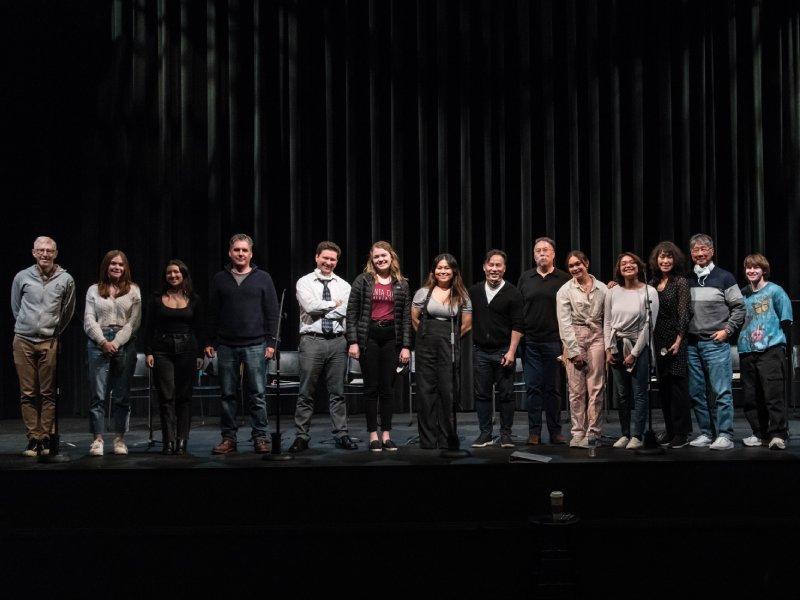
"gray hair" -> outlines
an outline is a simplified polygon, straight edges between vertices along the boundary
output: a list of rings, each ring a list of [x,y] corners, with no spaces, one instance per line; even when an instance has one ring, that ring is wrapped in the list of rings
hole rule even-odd
[[[254,244],[252,238],[246,234],[238,233],[233,235],[230,239],[229,246],[230,250],[236,242],[242,241],[246,242],[251,250],[252,250]]]
[[[554,251],[555,251],[556,247],[555,242],[552,238],[544,236],[537,238],[534,242],[533,246],[535,247],[537,245],[541,242],[545,242],[549,244]]]
[[[33,245],[34,250],[37,246],[48,242],[52,244],[55,251],[57,251],[57,245],[54,239],[47,236],[39,236],[34,240]]]
[[[692,236],[689,241],[689,248],[690,250],[697,245],[703,245],[713,249],[714,245],[713,239],[708,235],[703,233],[699,233]]]

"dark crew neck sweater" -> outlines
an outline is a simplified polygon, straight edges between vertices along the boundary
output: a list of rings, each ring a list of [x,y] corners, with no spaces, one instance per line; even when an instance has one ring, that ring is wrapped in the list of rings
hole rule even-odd
[[[495,350],[509,347],[512,330],[523,333],[523,321],[522,317],[523,299],[518,289],[507,281],[488,304],[485,291],[485,282],[481,281],[470,288],[469,293],[472,302],[473,318],[472,341],[478,347],[484,350]]]
[[[534,268],[524,272],[521,277],[517,286],[524,299],[523,313],[525,342],[560,342],[560,337],[556,309],[556,293],[571,278],[567,273],[556,268],[543,278]]]
[[[272,279],[268,273],[251,264],[252,270],[239,285],[231,273],[229,267],[215,274],[211,282],[209,297],[209,322],[208,333],[212,347],[220,344],[231,346],[248,346],[266,342],[268,347],[275,347],[279,308],[276,291]]]

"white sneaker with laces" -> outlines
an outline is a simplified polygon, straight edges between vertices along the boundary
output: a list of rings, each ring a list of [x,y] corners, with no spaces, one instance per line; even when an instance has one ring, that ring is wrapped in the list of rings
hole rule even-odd
[[[786,447],[785,442],[782,438],[777,437],[773,437],[769,443],[769,448],[774,449],[785,450]]]
[[[734,444],[731,439],[723,435],[721,435],[709,446],[711,450],[729,450],[734,448]]]
[[[744,445],[748,447],[760,447],[763,443],[762,439],[754,435],[750,436],[742,440]]]
[[[113,446],[115,455],[128,455],[128,449],[122,438],[116,437]]]
[[[104,452],[104,441],[101,439],[95,439],[90,446],[89,452],[90,456],[103,456]]]
[[[689,443],[692,447],[706,447],[712,444],[712,439],[705,434],[701,434],[696,438]]]
[[[643,441],[636,437],[631,437],[628,443],[625,448],[630,450],[632,449],[634,450],[643,447]]]
[[[622,436],[613,444],[613,448],[626,448],[630,440],[631,439],[626,436]]]

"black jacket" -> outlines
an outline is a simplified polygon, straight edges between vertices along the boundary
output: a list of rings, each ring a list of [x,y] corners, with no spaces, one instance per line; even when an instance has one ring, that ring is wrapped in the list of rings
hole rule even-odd
[[[353,281],[348,302],[346,322],[346,337],[348,344],[357,343],[363,349],[366,345],[368,339],[372,308],[372,298],[374,287],[374,279],[370,274],[362,273]],[[411,295],[407,281],[395,281],[393,285],[394,307],[395,338],[399,346],[411,349]]]

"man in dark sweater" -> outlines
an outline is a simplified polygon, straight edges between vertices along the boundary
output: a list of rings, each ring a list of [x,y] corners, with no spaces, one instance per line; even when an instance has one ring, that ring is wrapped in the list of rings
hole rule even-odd
[[[528,409],[529,432],[528,445],[541,444],[542,410],[545,410],[550,442],[556,444],[564,444],[566,439],[561,432],[560,415],[560,376],[561,366],[557,358],[563,353],[556,311],[556,293],[571,278],[567,273],[554,267],[555,243],[551,238],[541,237],[534,242],[533,256],[536,267],[522,274],[517,286],[524,299],[523,313],[525,342],[523,367]]]
[[[733,335],[743,324],[746,311],[740,289],[733,274],[714,265],[714,244],[712,238],[705,234],[695,234],[689,241],[691,257],[695,264],[692,275],[688,277],[691,295],[692,317],[687,331],[688,343],[687,347],[689,392],[701,434],[689,444],[695,447],[709,447],[714,450],[728,450],[733,448],[733,426],[734,414],[732,392],[732,369],[730,343]],[[709,396],[715,399],[716,411],[709,404]],[[712,411],[716,413],[715,423],[711,419]]]
[[[513,393],[513,381],[516,361],[515,354],[523,332],[522,310],[523,300],[518,289],[503,279],[506,270],[507,256],[505,252],[494,249],[487,253],[483,267],[486,279],[472,286],[469,291],[473,310],[473,342],[474,394],[480,432],[472,447],[485,447],[493,444],[492,425],[492,389],[495,385],[501,421],[500,447],[514,448],[511,434],[515,409]]]
[[[243,367],[245,392],[249,401],[254,449],[256,453],[265,454],[270,451],[267,430],[267,410],[265,393],[266,363],[274,355],[279,309],[276,292],[271,276],[251,263],[253,240],[245,234],[236,234],[231,238],[229,248],[230,264],[212,278],[209,295],[209,341],[204,353],[210,358],[218,353],[218,369],[221,391],[221,419],[222,441],[212,449],[212,454],[228,454],[237,450],[236,395],[240,366]]]

